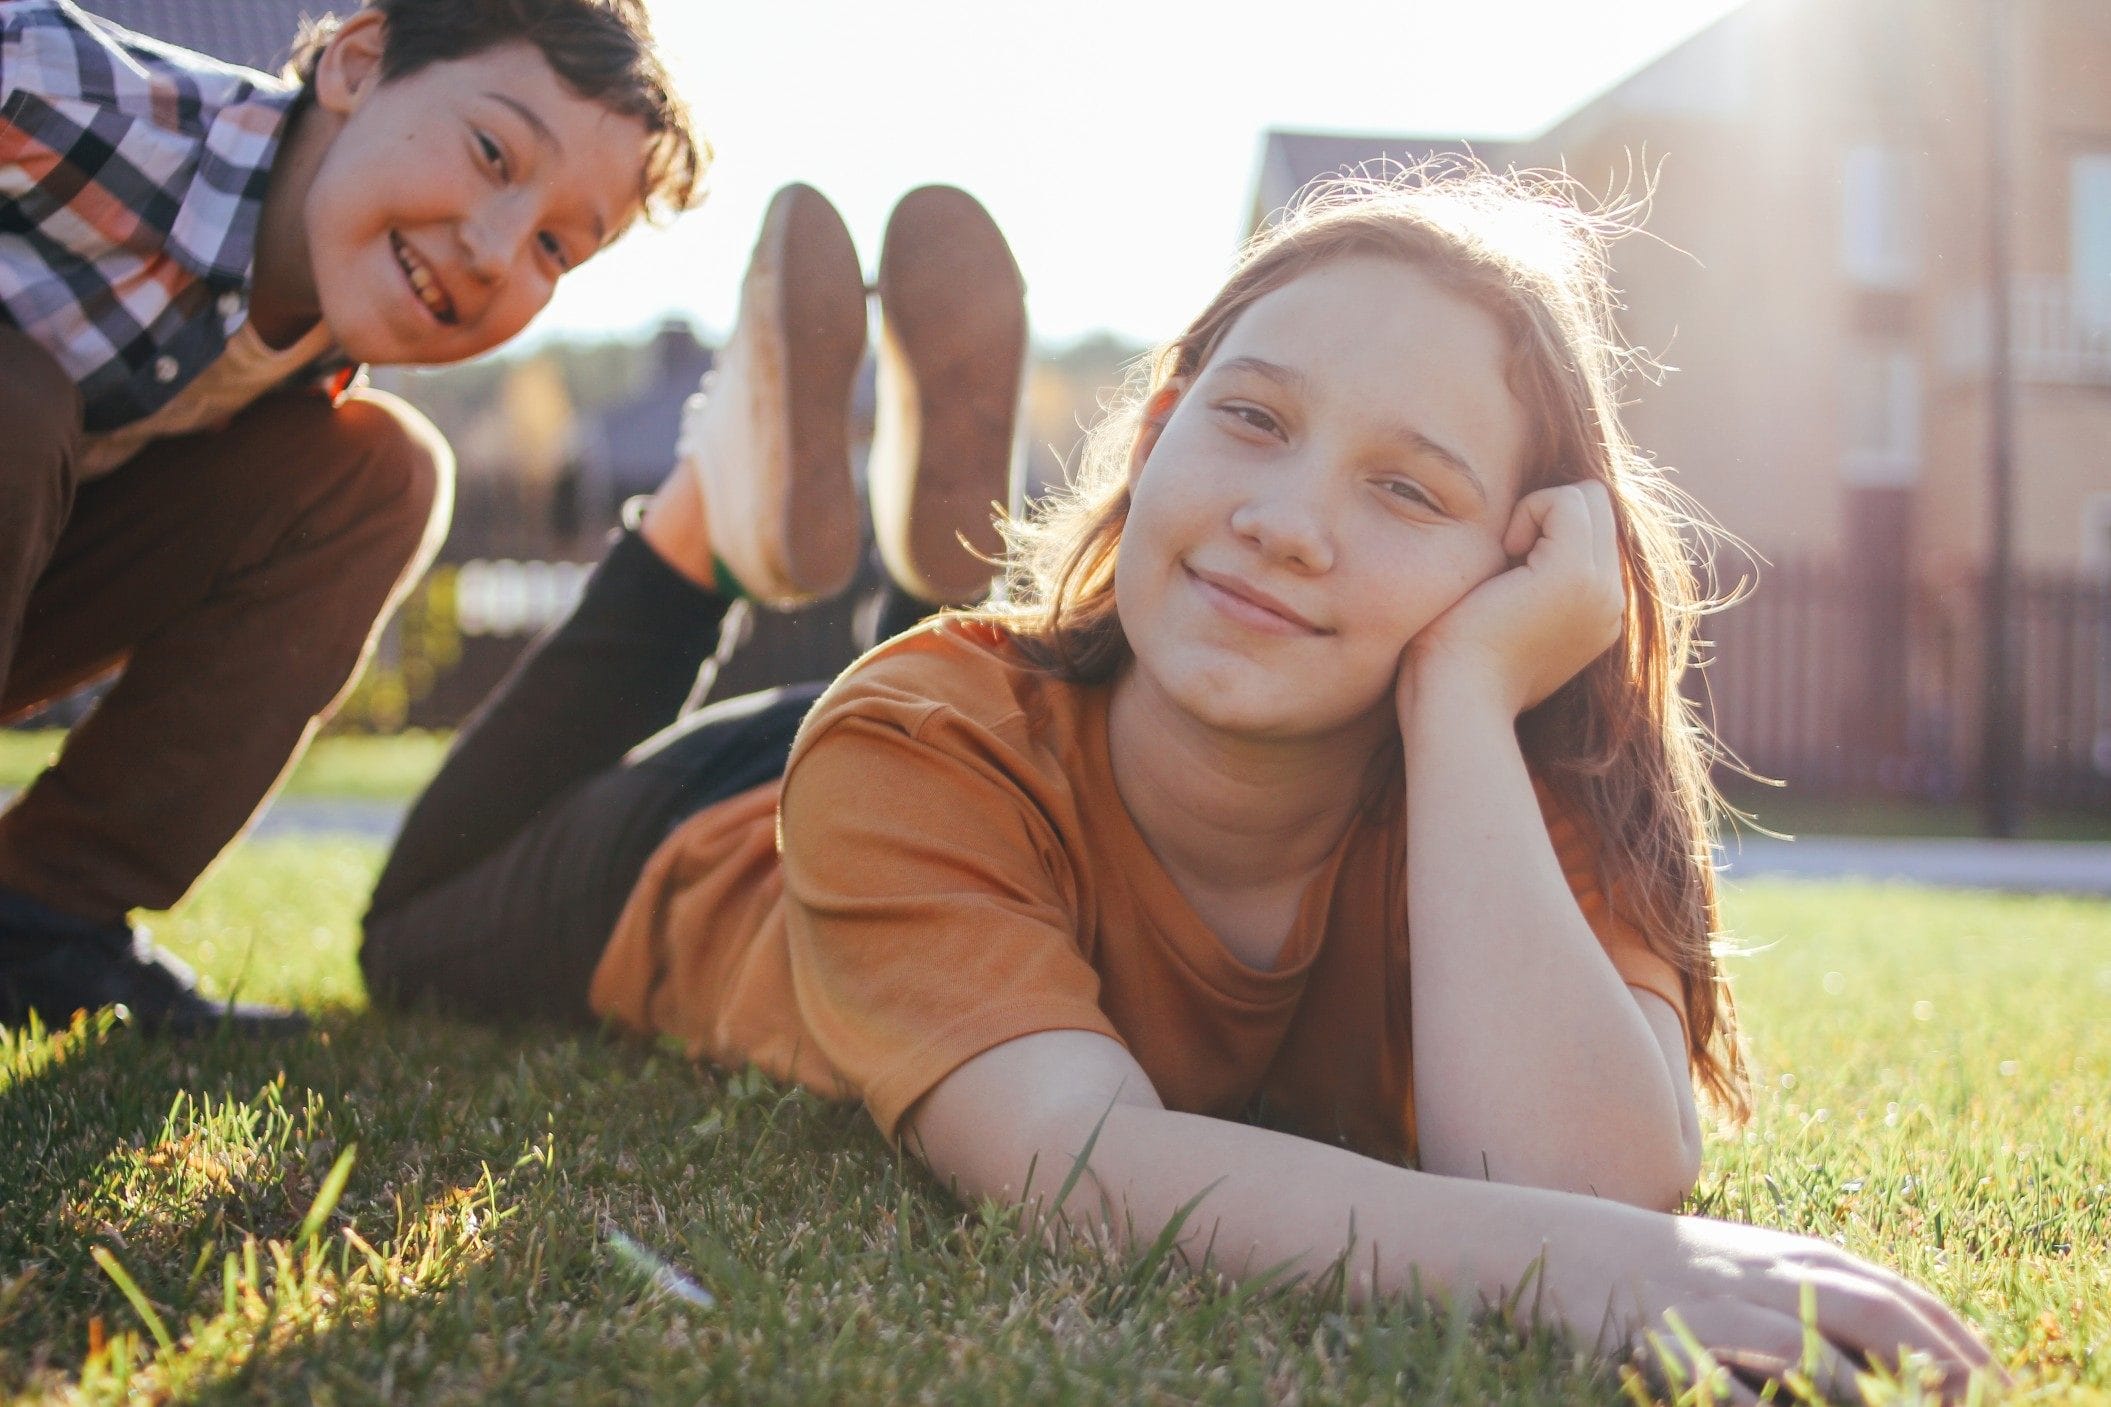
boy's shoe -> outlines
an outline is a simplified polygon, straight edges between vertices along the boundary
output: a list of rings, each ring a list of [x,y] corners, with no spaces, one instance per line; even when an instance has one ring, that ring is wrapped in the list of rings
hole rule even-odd
[[[738,320],[699,392],[685,408],[676,458],[699,480],[715,556],[739,593],[771,608],[786,609],[835,594],[850,583],[859,561],[860,517],[849,461],[851,386],[866,345],[867,303],[862,272],[849,232],[831,204],[814,189],[795,183],[772,198],[742,289]]]
[[[934,605],[969,603],[988,594],[1004,543],[992,520],[1009,505],[1013,442],[1028,348],[1023,281],[1005,239],[985,209],[963,190],[929,185],[905,195],[890,216],[879,267],[878,286],[883,328],[878,357],[877,420],[867,479],[877,545],[894,581]]]
[[[65,915],[18,894],[0,894],[0,1026],[22,1027],[34,1011],[47,1028],[64,1028],[75,1012],[122,1006],[141,1029],[180,1036],[224,1030],[239,1034],[292,1034],[308,1029],[306,1018],[277,1007],[211,1000],[197,990],[195,972],[150,942],[145,933],[122,924],[102,925]]]

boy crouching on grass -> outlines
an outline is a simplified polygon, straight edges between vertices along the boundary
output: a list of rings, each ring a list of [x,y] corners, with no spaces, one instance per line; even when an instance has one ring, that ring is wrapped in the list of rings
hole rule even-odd
[[[546,304],[560,276],[597,252],[642,213],[689,206],[708,157],[654,50],[640,0],[382,0],[310,30],[284,82],[132,35],[59,0],[0,0],[0,721],[119,667],[123,676],[50,766],[0,817],[0,1025],[121,1003],[146,1028],[297,1026],[289,1013],[204,999],[187,971],[132,931],[129,910],[171,905],[244,827],[356,674],[387,614],[430,560],[450,516],[452,458],[436,430],[402,401],[358,387],[359,363],[452,363],[505,343]]]

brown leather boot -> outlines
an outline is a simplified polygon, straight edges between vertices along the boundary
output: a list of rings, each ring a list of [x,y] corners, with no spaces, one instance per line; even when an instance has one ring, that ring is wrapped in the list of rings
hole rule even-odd
[[[1010,507],[1015,430],[1028,349],[1023,281],[1006,241],[985,209],[963,190],[927,185],[904,196],[890,216],[879,266],[878,289],[882,317],[874,443],[868,467],[868,489],[878,549],[892,578],[912,594],[934,604],[968,604],[988,594],[1003,545],[993,520]]]
[[[684,413],[676,459],[698,478],[716,559],[743,596],[781,610],[834,595],[848,585],[859,562],[860,524],[848,450],[852,382],[866,345],[868,297],[851,236],[833,206],[813,188],[794,183],[774,195],[743,283],[737,325]]]

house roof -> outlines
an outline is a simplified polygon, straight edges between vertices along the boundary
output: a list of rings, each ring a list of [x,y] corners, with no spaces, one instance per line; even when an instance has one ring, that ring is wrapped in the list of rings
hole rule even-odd
[[[1534,136],[1517,140],[1474,141],[1454,135],[1325,133],[1273,130],[1266,133],[1249,219],[1249,230],[1257,229],[1309,182],[1332,173],[1356,171],[1384,159],[1411,166],[1434,155],[1472,156],[1498,171],[1514,165],[1559,164],[1559,141],[1573,139],[1626,110],[1709,112],[1741,100],[1742,86],[1735,81],[1740,53],[1753,43],[1750,29],[1765,4],[1746,0],[1663,53],[1641,65]]]
[[[331,10],[330,0],[80,0],[82,8],[131,30],[232,63],[276,74],[285,64],[304,18]],[[357,7],[348,0],[340,9]]]

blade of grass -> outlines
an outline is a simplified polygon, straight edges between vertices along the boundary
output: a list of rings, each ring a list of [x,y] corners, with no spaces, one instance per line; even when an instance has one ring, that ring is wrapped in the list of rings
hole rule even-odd
[[[112,1253],[102,1246],[92,1247],[91,1254],[96,1262],[119,1288],[156,1342],[165,1353],[173,1348],[173,1341],[163,1321],[131,1275]]]
[[[294,1247],[297,1252],[315,1240],[327,1218],[334,1209],[344,1190],[356,1160],[357,1143],[347,1146],[336,1160],[323,1182],[314,1201],[295,1238]]]

